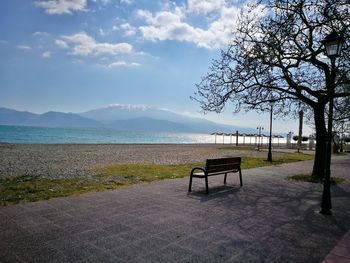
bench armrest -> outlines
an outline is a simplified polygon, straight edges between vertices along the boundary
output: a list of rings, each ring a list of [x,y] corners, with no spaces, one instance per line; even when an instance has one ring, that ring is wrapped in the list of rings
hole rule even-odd
[[[196,170],[200,170],[204,172],[204,174],[206,174],[206,170],[204,168],[198,167],[196,167],[191,170],[191,175],[193,175],[193,172]]]

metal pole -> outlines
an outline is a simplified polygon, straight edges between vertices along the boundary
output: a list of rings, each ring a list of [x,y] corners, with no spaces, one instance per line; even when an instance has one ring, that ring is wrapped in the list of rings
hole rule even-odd
[[[328,124],[327,143],[325,175],[324,179],[323,188],[322,200],[321,209],[320,213],[327,215],[332,215],[331,207],[332,209],[330,186],[331,188],[331,169],[330,171],[331,165],[332,139],[333,112],[333,104],[335,84],[335,58],[331,58],[331,75],[329,87],[329,109]]]
[[[273,110],[273,106],[271,103],[270,116],[270,128],[269,141],[269,145],[268,154],[267,161],[272,162],[272,118]]]
[[[341,128],[341,138],[340,143],[341,141],[340,148],[340,152],[343,152],[343,147],[344,133],[344,121],[341,121],[341,125],[342,123]]]

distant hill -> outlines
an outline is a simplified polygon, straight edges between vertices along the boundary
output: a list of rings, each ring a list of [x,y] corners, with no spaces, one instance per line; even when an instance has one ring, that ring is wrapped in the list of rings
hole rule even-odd
[[[103,127],[102,123],[101,123],[97,121],[80,116],[76,114],[70,113],[52,112],[52,111],[37,116],[36,118],[28,120],[29,121],[25,124],[28,125],[34,126],[53,127]]]
[[[178,123],[170,121],[161,120],[145,117],[142,117],[138,118],[131,119],[125,120],[121,120],[115,121],[109,126],[115,129],[122,130],[145,131],[169,131],[180,132],[187,131],[187,132],[191,131],[191,127]]]
[[[138,130],[148,130],[152,127],[158,131],[166,131],[201,132],[205,133],[218,132],[218,131],[222,132],[231,133],[237,131],[251,133],[256,131],[252,129],[216,123],[204,119],[188,117],[183,115],[172,112],[168,110],[151,107],[134,105],[115,104],[105,107],[88,111],[78,114],[81,116],[101,122],[107,126],[117,129],[124,126],[133,127]],[[156,125],[156,121],[159,123]]]
[[[95,109],[79,114],[81,116],[100,121],[105,124],[109,124],[117,120],[122,120],[135,119],[143,117],[161,120],[167,120],[175,122],[182,122],[188,119],[188,117],[163,109],[152,107],[138,105],[120,104],[114,104],[103,108]]]
[[[4,108],[0,108],[0,124],[5,125],[23,125],[28,121],[37,117],[39,115],[25,111],[18,111],[10,109]]]
[[[36,114],[28,112],[23,112],[4,108],[0,108],[0,125],[9,125],[30,126],[53,127],[103,127],[102,123],[97,121],[80,116],[76,114],[71,113],[49,112],[42,114]]]
[[[120,130],[156,131],[191,132],[202,133],[223,132],[228,133],[232,133],[238,130],[247,133],[254,133],[256,130],[234,126],[221,124],[198,118],[192,118],[163,109],[143,106],[127,105],[117,104],[98,109],[91,110],[83,113],[64,113],[51,111],[43,114],[36,114],[24,111],[18,111],[4,108],[0,108],[0,125],[38,126],[45,127],[87,127],[98,128],[102,127]]]

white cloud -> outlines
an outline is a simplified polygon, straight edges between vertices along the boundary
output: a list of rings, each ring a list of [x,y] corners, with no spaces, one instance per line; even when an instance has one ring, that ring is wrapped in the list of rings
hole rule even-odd
[[[34,36],[48,36],[49,34],[50,33],[37,31],[31,34]]]
[[[133,25],[132,27],[129,23],[125,23],[121,25],[120,24],[120,28],[121,28],[125,31],[125,35],[128,36],[132,36],[136,34],[136,30],[137,30]]]
[[[38,0],[40,1],[35,1],[35,5],[39,7],[44,9],[46,13],[51,15],[58,14],[71,14],[76,11],[86,11],[87,0]]]
[[[23,50],[31,50],[32,48],[30,46],[24,45],[17,45],[17,48]]]
[[[109,43],[98,43],[95,39],[88,35],[84,32],[81,32],[70,36],[62,36],[60,41],[65,41],[71,49],[71,54],[74,55],[85,56],[92,55],[111,54],[109,55],[124,54],[131,54],[133,51],[133,46],[127,43],[117,43],[113,44]]]
[[[120,3],[123,4],[128,4],[129,5],[133,3],[135,1],[133,0],[120,0]]]
[[[227,4],[225,0],[188,0],[188,6],[180,6],[170,7],[170,10],[161,11],[153,13],[147,10],[138,10],[137,15],[147,23],[139,27],[140,32],[145,40],[156,41],[173,40],[191,42],[195,44],[199,47],[210,49],[219,48],[227,45],[233,32],[237,25],[239,15],[242,9],[239,7]],[[188,21],[188,17],[193,16],[200,16],[199,19],[207,21],[202,23],[206,25],[200,27],[191,25]],[[264,12],[255,12],[252,16],[261,16]],[[213,15],[209,17],[203,15],[213,11]]]
[[[207,14],[216,10],[220,10],[224,5],[225,7],[225,0],[188,0],[187,2],[188,8],[188,12],[199,13]]]
[[[43,53],[42,56],[43,58],[47,59],[51,58],[52,53],[49,51],[47,51]]]
[[[182,12],[176,11],[175,12],[165,11],[159,12],[153,15],[147,11],[142,11],[137,14],[145,19],[148,24],[149,25],[138,27],[143,36],[147,40],[156,41],[173,40],[191,42],[195,43],[198,47],[213,48],[217,47],[221,44],[222,40],[217,37],[218,32],[214,32],[193,26],[183,21],[184,15]]]
[[[62,49],[68,48],[68,44],[64,41],[60,39],[56,39],[55,42],[55,44],[60,48],[64,48]]]
[[[100,29],[98,30],[100,35],[103,36],[105,36],[107,34],[102,28],[98,28]]]
[[[117,61],[113,62],[107,66],[108,68],[119,67],[136,67],[141,66],[141,64],[136,62],[131,62],[131,63],[124,61]]]

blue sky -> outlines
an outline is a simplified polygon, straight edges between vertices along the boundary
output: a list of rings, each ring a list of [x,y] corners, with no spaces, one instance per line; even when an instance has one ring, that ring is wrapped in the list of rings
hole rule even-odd
[[[0,106],[39,113],[48,111],[79,112],[112,104],[134,104],[158,107],[193,116],[201,116],[199,104],[189,99],[195,90],[195,85],[207,71],[211,60],[218,57],[220,49],[225,47],[237,22],[237,14],[246,7],[246,2],[235,0],[181,0],[174,1],[142,0],[5,0],[0,2]],[[247,114],[233,115],[228,106],[223,114],[209,114],[204,117],[214,121],[250,127],[268,123],[268,115],[259,115],[253,112]],[[297,121],[275,121],[275,129],[280,132],[297,131]]]

